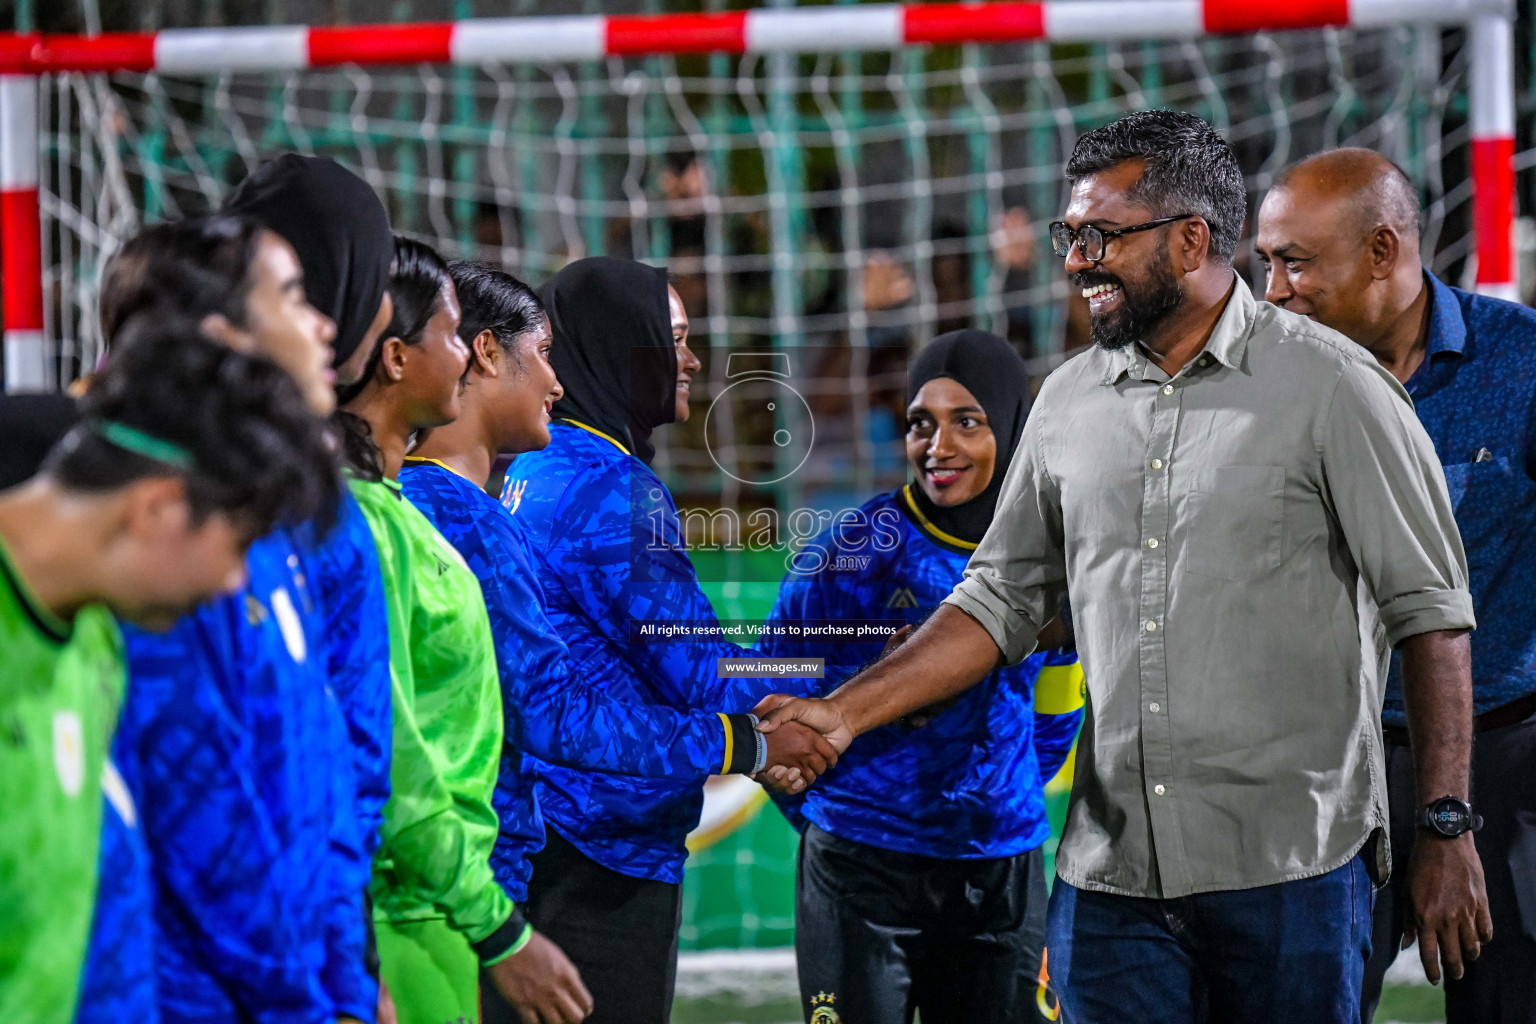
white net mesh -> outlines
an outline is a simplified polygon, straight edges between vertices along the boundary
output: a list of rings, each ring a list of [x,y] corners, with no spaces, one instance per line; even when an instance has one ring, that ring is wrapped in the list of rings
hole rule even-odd
[[[493,259],[537,282],[574,256],[615,251],[667,265],[691,309],[700,344],[831,345],[871,352],[850,366],[856,379],[880,368],[880,354],[964,323],[999,329],[1044,367],[1078,336],[1063,280],[1044,243],[1043,227],[1063,206],[1061,166],[1078,133],[1136,107],[1189,108],[1219,125],[1237,149],[1256,194],[1284,164],[1326,145],[1367,144],[1400,161],[1423,190],[1430,216],[1423,243],[1440,271],[1462,262],[1470,242],[1461,32],[1404,28],[1371,32],[1327,31],[1108,46],[1013,44],[806,57],[711,57],[616,59],[573,66],[365,68],[197,79],[135,74],[55,76],[43,82],[45,262],[50,336],[67,370],[98,353],[94,286],[113,248],[143,221],[207,209],[267,154],[289,148],[334,156],[362,173],[384,195],[397,228],[429,239],[449,254]]]

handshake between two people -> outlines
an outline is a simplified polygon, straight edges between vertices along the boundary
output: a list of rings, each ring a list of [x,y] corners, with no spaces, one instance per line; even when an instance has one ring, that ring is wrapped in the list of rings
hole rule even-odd
[[[765,698],[752,712],[759,718],[758,730],[764,734],[767,742],[766,768],[752,777],[773,792],[785,795],[798,795],[834,765],[853,739],[853,734],[842,722],[842,716],[832,701],[819,698],[805,698],[774,694]]]
[[[766,768],[754,777],[772,791],[790,795],[800,794],[834,764],[858,734],[898,721],[910,728],[921,728],[952,705],[965,692],[1002,664],[1002,654],[986,629],[965,612],[944,603],[918,627],[908,625],[889,638],[880,657],[824,698],[770,695],[757,705],[758,729],[768,740]],[[1057,618],[1040,632],[1037,642],[1043,646],[1063,646],[1071,635]]]
[[[766,768],[752,777],[771,791],[785,795],[798,795],[836,764],[839,757],[852,742],[855,733],[846,723],[836,700],[773,694],[764,698],[752,712],[759,720],[758,730],[766,736],[767,748]],[[889,638],[881,655],[882,660],[903,643],[915,628],[908,625]]]

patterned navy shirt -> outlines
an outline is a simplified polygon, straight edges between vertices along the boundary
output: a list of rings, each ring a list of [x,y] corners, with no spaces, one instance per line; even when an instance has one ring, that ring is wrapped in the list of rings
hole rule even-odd
[[[74,1018],[77,1024],[94,1024],[101,1021],[131,1021],[137,1024],[159,1024],[153,945],[153,887],[148,849],[139,824],[137,808],[130,787],[110,758],[102,772],[103,804],[97,897],[88,952],[81,979],[80,996]]]
[[[1475,709],[1479,715],[1536,691],[1536,309],[1464,292],[1426,274],[1432,293],[1427,357],[1405,386],[1441,461],[1467,557],[1470,585],[1479,628],[1471,635]],[[1384,709],[1385,724],[1406,725],[1398,657],[1393,658]]]
[[[203,605],[164,634],[125,628],[130,685],[112,754],[134,795],[153,873],[155,985],[163,1024],[234,1020],[263,1024],[329,1024],[338,1014],[324,977],[331,927],[354,929],[358,936],[350,945],[362,949],[362,894],[340,893],[333,844],[337,842],[336,773],[352,777],[342,714],[327,685],[321,622],[292,532],[281,528],[253,543],[247,557],[248,583],[241,591]]]

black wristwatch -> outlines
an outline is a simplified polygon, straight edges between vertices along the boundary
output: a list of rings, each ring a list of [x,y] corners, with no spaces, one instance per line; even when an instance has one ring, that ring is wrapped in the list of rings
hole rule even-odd
[[[1447,838],[1456,838],[1467,832],[1475,832],[1481,829],[1484,820],[1472,811],[1469,803],[1451,796],[1445,796],[1419,809],[1415,817],[1416,826],[1435,835]]]

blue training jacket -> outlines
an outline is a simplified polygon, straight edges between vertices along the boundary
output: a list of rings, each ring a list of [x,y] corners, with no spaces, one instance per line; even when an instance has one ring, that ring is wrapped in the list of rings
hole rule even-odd
[[[409,458],[399,478],[405,495],[458,550],[481,583],[492,627],[504,704],[506,741],[495,797],[501,832],[491,861],[498,879],[514,901],[524,900],[531,871],[529,857],[543,847],[546,831],[535,788],[536,759],[569,769],[701,782],[724,767],[726,726],[718,714],[618,700],[578,671],[569,649],[545,614],[539,573],[506,508],[471,481],[438,462]]]
[[[369,524],[351,491],[344,488],[336,524],[322,539],[316,540],[311,527],[300,528],[300,556],[319,609],[319,626],[324,642],[324,667],[345,727],[335,751],[350,751],[350,772],[342,764],[331,778],[336,787],[336,815],[332,828],[332,868],[336,878],[326,938],[326,962],[320,979],[337,1012],[372,1022],[378,1012],[378,984],[363,965],[367,950],[367,913],[364,905],[389,797],[390,741],[396,721],[390,694],[388,613],[378,553]]]
[[[81,1024],[122,1021],[137,1024],[157,1024],[159,1018],[155,984],[155,963],[153,949],[153,887],[148,854],[130,784],[111,759],[105,763],[102,777],[103,805],[97,893],[90,943],[82,975],[75,1020]]]
[[[644,622],[687,620],[714,623],[715,614],[675,533],[676,509],[669,491],[655,473],[616,442],[586,427],[562,421],[551,426],[553,440],[545,450],[519,455],[509,471],[502,498],[515,530],[532,555],[550,623],[567,646],[576,675],[625,705],[746,714],[771,692],[804,692],[804,680],[717,678],[716,659],[750,654],[727,642],[639,642],[630,629]],[[537,760],[539,806],[547,823],[595,861],[621,874],[680,884],[688,833],[698,822],[703,803],[702,780],[694,770],[681,777],[638,778],[590,773]],[[614,726],[613,744],[637,747],[657,744],[649,723],[621,718]],[[665,537],[656,541],[657,524],[664,524]]]
[[[325,983],[331,944],[363,949],[362,892],[350,892],[338,868],[361,834],[338,803],[357,786],[342,711],[328,684],[329,639],[300,544],[281,529],[255,542],[248,556],[249,581],[243,591],[203,606],[162,635],[126,629],[130,684],[115,753],[132,779],[155,878],[155,961],[162,1022],[247,1020],[262,1024],[322,1024],[341,1012]],[[371,1020],[371,1008],[346,1009]]]
[[[861,735],[841,757],[838,766],[784,809],[793,822],[798,814],[837,837],[897,852],[948,859],[1009,857],[1036,848],[1049,836],[1042,786],[1060,770],[1074,742],[1083,716],[1083,681],[1075,653],[1052,650],[996,671],[918,729],[897,722]],[[925,523],[902,490],[873,498],[799,552],[795,564],[806,571],[787,576],[766,626],[781,628],[805,620],[904,620],[914,624],[932,613],[962,577],[970,547]],[[853,642],[797,641],[767,630],[757,648],[768,656],[826,658],[826,691],[881,655],[884,641]]]
[[[332,837],[333,867],[336,883],[327,931],[327,951],[321,982],[336,1011],[369,1023],[377,1017],[378,985],[365,969],[367,928],[364,898],[371,879],[373,857],[379,847],[384,809],[390,794],[391,742],[393,723],[386,598],[375,541],[362,510],[349,490],[344,487],[337,522],[323,539],[314,540],[312,526],[300,527],[300,554],[320,610],[326,672],[345,725],[336,751],[350,751],[350,773],[341,765],[332,777],[337,789]]]

